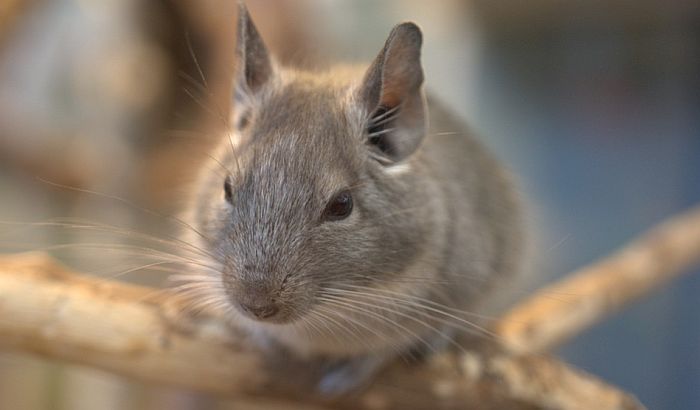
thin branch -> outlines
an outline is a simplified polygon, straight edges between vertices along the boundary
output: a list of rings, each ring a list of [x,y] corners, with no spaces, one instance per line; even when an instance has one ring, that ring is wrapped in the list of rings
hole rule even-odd
[[[548,351],[574,337],[629,303],[636,300],[687,271],[689,267],[700,262],[700,207],[674,217],[659,225],[621,249],[602,260],[580,269],[560,281],[537,292],[501,318],[496,328],[506,349],[515,353],[531,353]]]

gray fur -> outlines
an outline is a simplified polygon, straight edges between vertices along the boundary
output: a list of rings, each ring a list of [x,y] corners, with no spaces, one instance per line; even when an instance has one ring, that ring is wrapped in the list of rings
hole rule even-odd
[[[209,167],[202,171],[189,212],[193,224],[206,238],[189,238],[214,255],[221,271],[213,276],[222,283],[221,297],[236,320],[261,337],[271,339],[301,354],[320,354],[338,358],[378,356],[389,357],[388,352],[401,352],[441,336],[441,329],[469,329],[462,323],[424,308],[476,310],[498,277],[509,275],[517,269],[520,243],[519,209],[510,180],[495,159],[474,139],[464,125],[433,101],[426,102],[422,88],[423,74],[420,65],[421,33],[412,22],[395,27],[376,61],[366,70],[342,68],[325,73],[307,73],[276,67],[256,35],[239,36],[239,41],[256,40],[255,48],[239,44],[238,50],[255,50],[254,56],[240,55],[239,66],[251,68],[247,58],[270,63],[271,69],[255,87],[237,92],[247,97],[237,100],[234,114],[250,117],[243,128],[232,129],[233,141],[224,137],[216,157],[229,169],[233,192],[231,205],[224,200],[223,177]],[[386,138],[399,149],[383,162],[368,143],[367,126],[376,107],[382,104],[389,106],[402,105]],[[329,198],[342,189],[351,189],[355,204],[353,213],[345,220],[325,222],[321,218]],[[274,304],[280,311],[272,317],[257,321],[240,309],[240,304],[263,306]],[[360,285],[369,296],[342,293],[346,305],[334,306],[322,298],[332,289],[358,291]],[[371,295],[399,294],[411,305],[373,301]],[[248,32],[254,26],[244,18]]]

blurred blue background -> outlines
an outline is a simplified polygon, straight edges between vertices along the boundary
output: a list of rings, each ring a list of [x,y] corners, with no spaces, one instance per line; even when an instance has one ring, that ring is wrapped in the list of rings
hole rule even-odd
[[[657,2],[654,6],[630,4],[628,8],[603,5],[560,6],[555,15],[501,27],[489,24],[480,64],[479,107],[473,118],[484,135],[497,135],[499,151],[505,153],[521,177],[526,194],[535,201],[534,225],[543,231],[538,265],[547,272],[563,273],[601,257],[661,219],[700,202],[700,9],[681,2]],[[651,409],[700,409],[700,273],[684,277],[591,330],[558,351],[565,359],[634,393]]]

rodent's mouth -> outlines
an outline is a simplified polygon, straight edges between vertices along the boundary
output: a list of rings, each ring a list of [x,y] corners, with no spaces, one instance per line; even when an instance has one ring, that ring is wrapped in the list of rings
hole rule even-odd
[[[277,302],[266,304],[252,305],[248,305],[238,302],[234,302],[234,307],[239,314],[249,320],[258,323],[263,323],[275,325],[283,325],[295,322],[300,316],[288,306]]]
[[[284,291],[283,287],[277,285],[272,281],[251,281],[237,280],[224,282],[225,292],[229,305],[236,312],[236,316],[244,318],[253,323],[260,323],[276,325],[288,325],[300,319],[306,311],[304,293]]]

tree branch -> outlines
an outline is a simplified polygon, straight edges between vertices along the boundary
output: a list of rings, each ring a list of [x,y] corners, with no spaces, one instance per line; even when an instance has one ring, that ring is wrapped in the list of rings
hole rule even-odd
[[[627,245],[622,249],[599,261],[574,272],[560,281],[542,289],[504,315],[496,326],[496,333],[500,335],[503,344],[510,352],[527,353],[547,351],[565,342],[629,303],[636,300],[685,272],[692,266],[700,262],[700,207],[669,219]]]
[[[669,221],[616,254],[539,293],[504,317],[496,328],[505,341],[506,349],[486,343],[467,353],[442,352],[423,365],[395,364],[385,371],[373,385],[360,394],[334,402],[324,402],[300,391],[290,380],[295,378],[271,365],[269,357],[243,336],[211,313],[192,314],[185,309],[187,301],[175,295],[164,298],[161,291],[72,273],[42,254],[28,254],[0,257],[0,347],[98,368],[140,380],[233,397],[239,400],[287,400],[286,408],[340,408],[347,409],[468,408],[495,408],[636,409],[643,408],[635,399],[595,378],[541,354],[520,355],[516,353],[541,351],[586,328],[609,312],[636,298],[669,279],[698,259],[700,255],[700,210],[695,210]],[[572,299],[563,303],[550,297],[553,292],[572,294]]]
[[[295,396],[293,385],[283,381],[277,371],[267,364],[263,353],[217,318],[205,313],[192,315],[183,308],[187,302],[175,296],[165,298],[156,290],[74,274],[56,264],[52,259],[39,253],[0,258],[0,347],[103,369],[135,379],[202,391],[242,399],[271,398],[289,398]],[[361,395],[335,403],[325,403],[309,398],[296,397],[298,408],[308,408],[309,403],[349,409],[391,409],[426,408],[440,404],[442,408],[465,408],[465,403],[478,403],[480,408],[487,408],[484,403],[515,408],[547,407],[572,408],[583,402],[600,409],[639,409],[630,397],[553,359],[544,357],[517,358],[486,349],[482,352],[461,356],[447,351],[422,367],[397,364],[386,372],[378,382]]]

